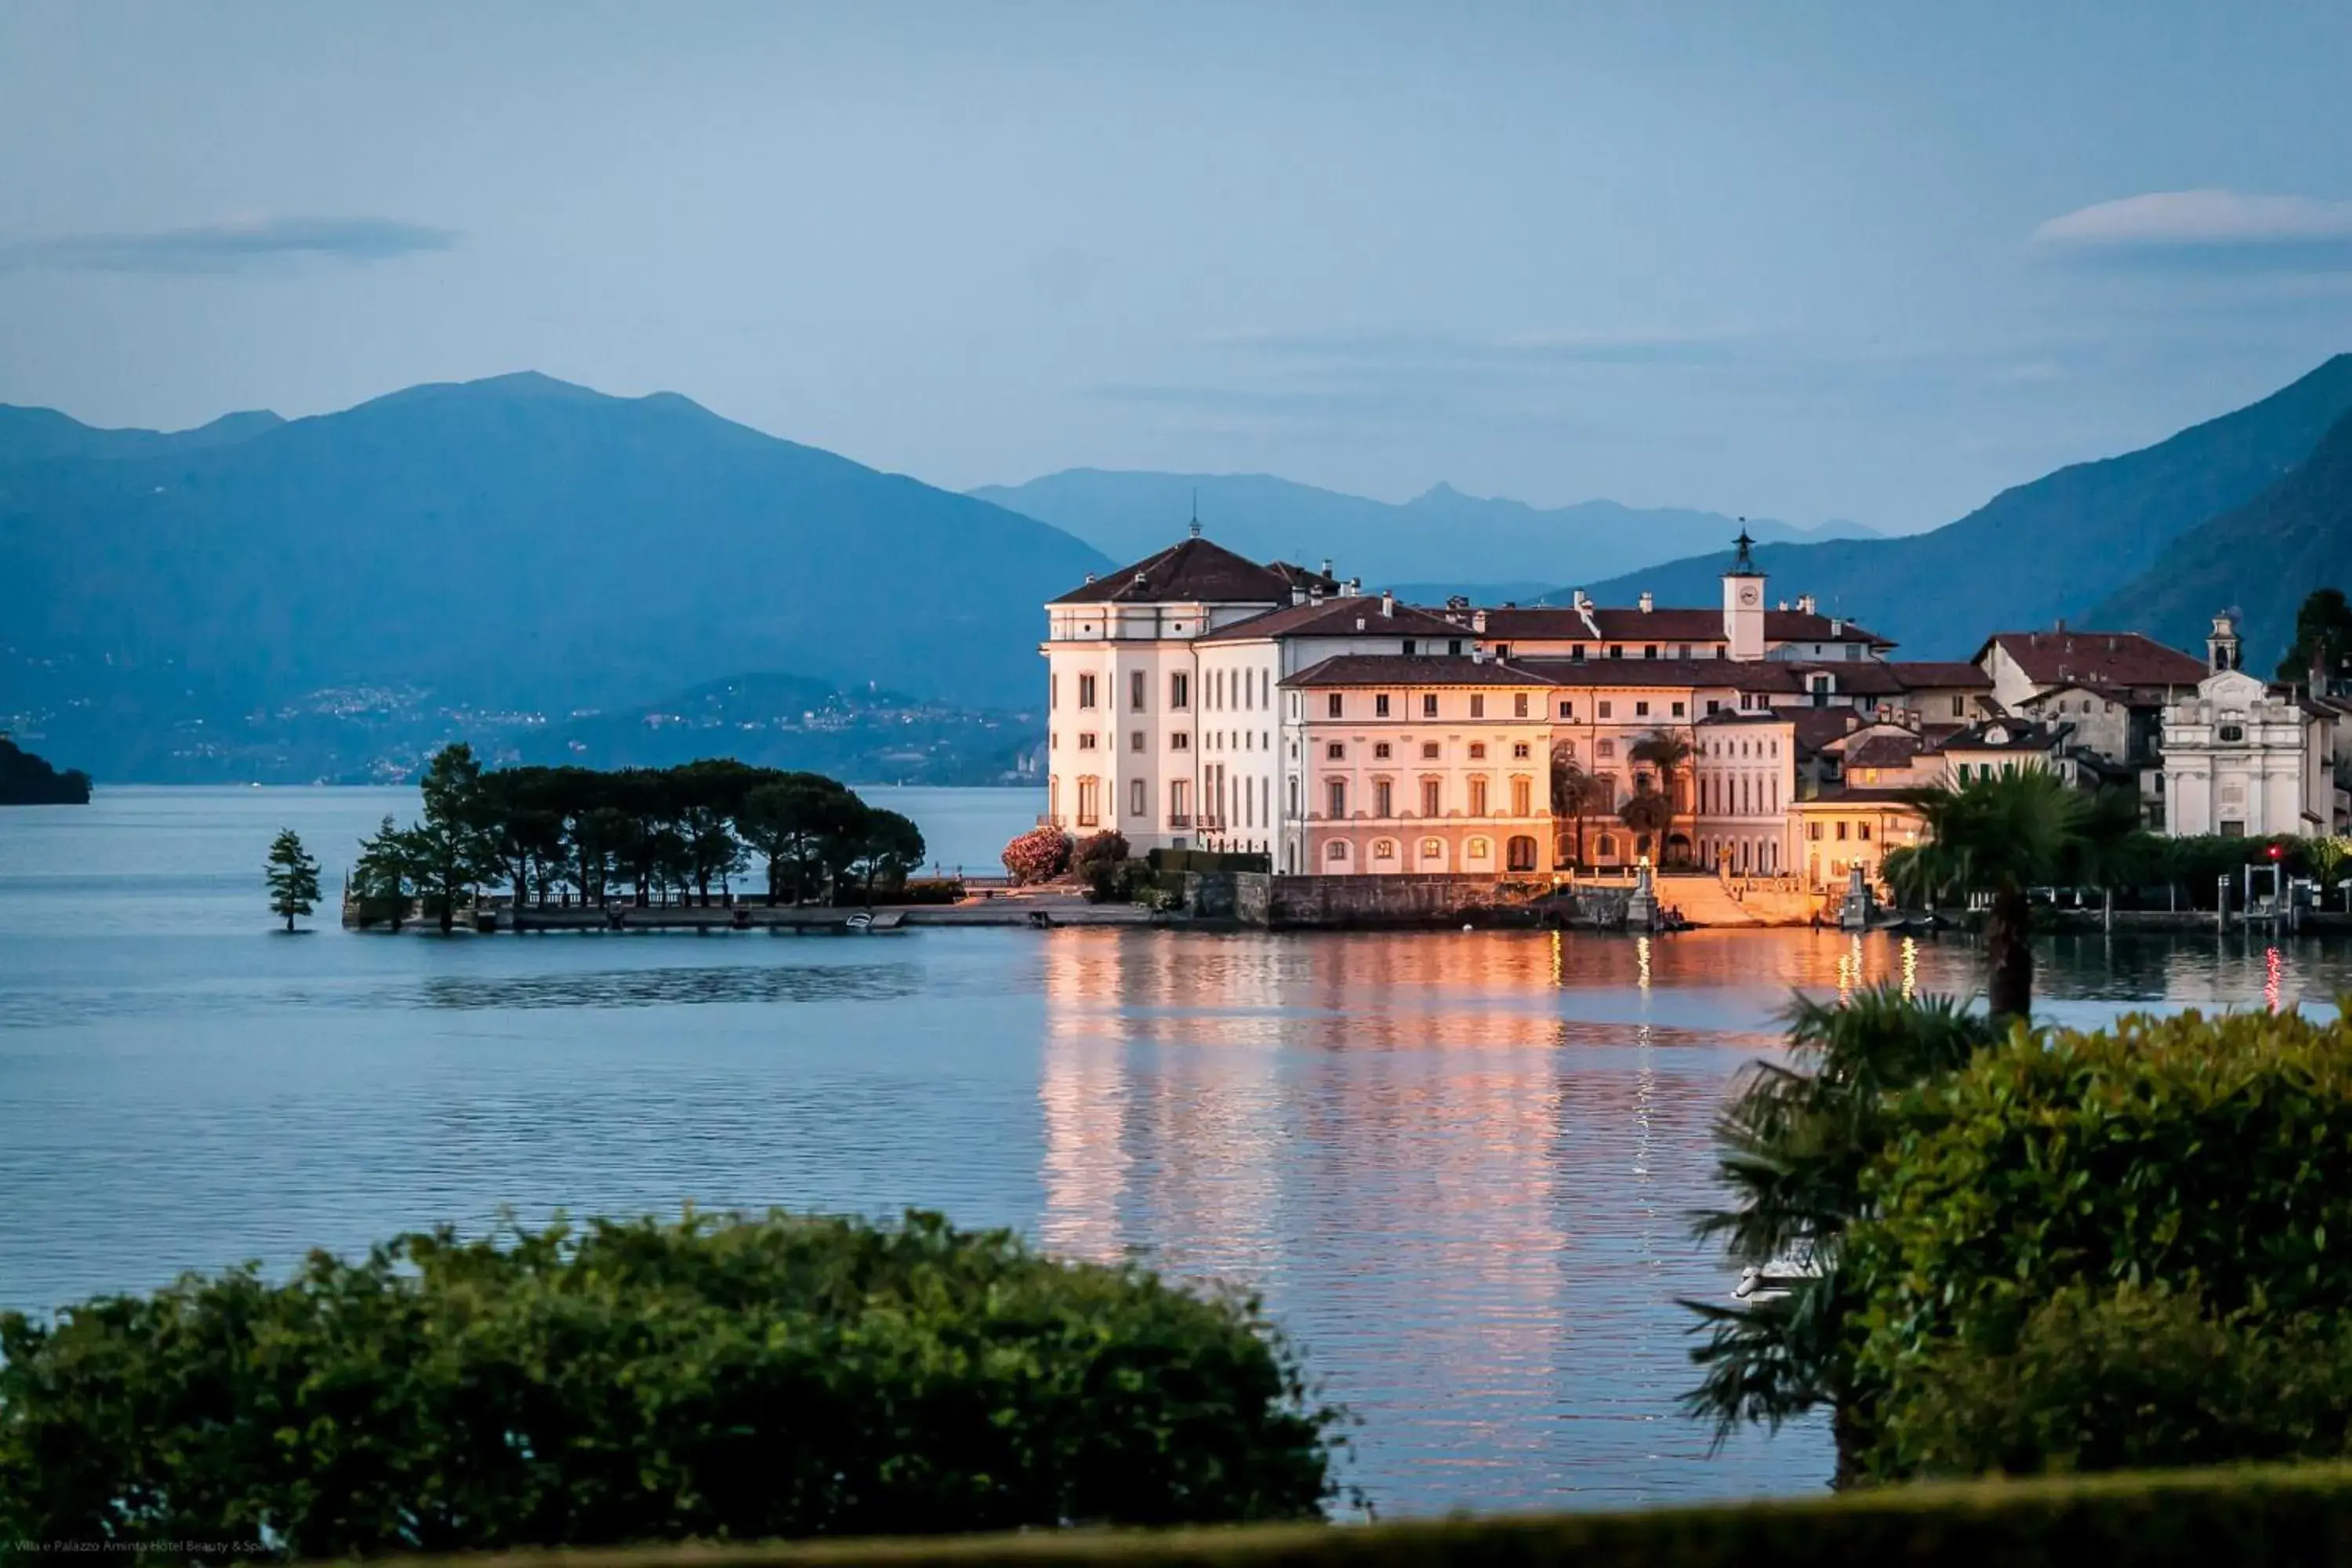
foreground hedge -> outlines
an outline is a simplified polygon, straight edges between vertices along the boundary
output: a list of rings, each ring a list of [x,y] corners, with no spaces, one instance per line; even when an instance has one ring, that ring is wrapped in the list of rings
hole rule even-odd
[[[445,1232],[400,1237],[353,1264],[319,1254],[283,1285],[247,1269],[73,1308],[51,1326],[0,1315],[0,1551],[22,1542],[273,1541],[297,1555],[986,1529],[1083,1521],[1154,1524],[1316,1517],[1328,1490],[1329,1411],[1311,1406],[1293,1360],[1246,1300],[1186,1295],[1138,1268],[1061,1264],[1034,1255],[1009,1233],[963,1234],[929,1215],[892,1226],[776,1215],[512,1230],[469,1243]]]
[[[2270,1568],[2285,1565],[2352,1563],[2352,1468],[2312,1466],[1881,1489],[1811,1499],[1738,1506],[1346,1528],[1284,1526],[1127,1535],[1076,1533],[921,1541],[849,1542],[735,1549],[658,1548],[566,1557],[563,1568],[1795,1568],[1835,1564],[1864,1568]]]

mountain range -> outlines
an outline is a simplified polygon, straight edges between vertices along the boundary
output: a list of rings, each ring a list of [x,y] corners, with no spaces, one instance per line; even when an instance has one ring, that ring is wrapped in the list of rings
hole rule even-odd
[[[1118,562],[1138,560],[1167,545],[1174,531],[1194,515],[1218,542],[1256,560],[1283,559],[1312,565],[1331,558],[1340,577],[1360,577],[1366,587],[1462,592],[1483,603],[1520,596],[1507,588],[1565,581],[1573,573],[1602,577],[1723,545],[1741,523],[1717,513],[1679,509],[1637,509],[1603,500],[1544,510],[1513,500],[1471,496],[1443,483],[1402,505],[1325,489],[1263,474],[1214,475],[1078,468],[1057,472],[1019,485],[983,487],[971,495],[1055,525]],[[1759,540],[1813,540],[1878,537],[1861,524],[1838,521],[1810,529],[1753,518],[1746,525]]]
[[[530,710],[558,717],[752,670],[782,670],[837,684],[871,680],[975,708],[1034,702],[1040,603],[1111,563],[1049,524],[735,425],[674,394],[627,400],[526,374],[413,388],[335,414],[285,422],[251,415],[176,437],[69,428],[24,409],[0,424],[0,714],[37,712],[57,754],[113,778],[131,731],[225,721],[336,688],[416,685],[478,710]]]
[[[2105,629],[2147,631],[2200,647],[2205,617],[2240,599],[2287,602],[2286,615],[2270,609],[2246,625],[2250,665],[2258,647],[2273,658],[2292,637],[2292,605],[2312,588],[2352,577],[2352,528],[2337,510],[2331,542],[2318,545],[2325,511],[2263,510],[2257,500],[2284,484],[2352,409],[2352,354],[2339,354],[2276,394],[2132,454],[2074,465],[2003,492],[1967,517],[1928,532],[1885,540],[1769,544],[1755,552],[1776,599],[1811,593],[1825,613],[1845,616],[1898,641],[1910,658],[1966,658],[1991,631],[2035,628],[2095,616]],[[1631,603],[1646,589],[1665,604],[1717,604],[1726,556],[1718,551],[1589,584],[1600,603]],[[2249,594],[2245,575],[2275,570],[2267,534],[2286,525],[2289,510],[2316,530],[2294,573],[2280,570],[2274,594]]]
[[[408,389],[339,413],[289,421],[245,412],[184,433],[95,429],[48,410],[0,407],[0,725],[103,781],[381,776],[405,769],[428,739],[480,736],[512,754],[660,761],[680,745],[825,760],[867,778],[992,776],[1017,765],[1035,727],[1040,603],[1085,578],[1170,543],[1194,509],[1219,541],[1254,554],[1317,563],[1414,596],[1535,600],[1549,584],[1580,581],[1601,601],[1716,604],[1733,519],[1591,503],[1548,511],[1439,488],[1401,507],[1265,478],[1077,472],[963,496],[743,427],[673,394],[621,399],[529,374]],[[2195,647],[2216,609],[2241,607],[2251,662],[2273,660],[2309,588],[2352,578],[2352,355],[2343,355],[2265,399],[2134,453],[2059,469],[1925,535],[1836,538],[1751,521],[1776,599],[1802,595],[1898,639],[1911,658],[1967,657],[1987,633],[2085,617]],[[1594,563],[1671,549],[1688,553],[1604,578]]]

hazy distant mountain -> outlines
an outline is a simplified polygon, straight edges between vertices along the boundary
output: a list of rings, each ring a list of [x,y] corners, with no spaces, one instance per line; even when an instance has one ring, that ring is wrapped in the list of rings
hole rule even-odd
[[[1991,631],[2046,626],[2061,616],[2077,624],[2158,563],[2176,539],[2259,496],[2314,452],[2322,437],[2352,409],[2352,354],[2339,355],[2271,397],[2126,456],[2075,465],[2004,492],[1968,517],[1927,533],[1882,541],[1770,545],[1756,552],[1774,600],[1812,593],[1825,613],[1844,615],[1899,641],[1910,658],[1966,658]],[[1629,603],[1647,588],[1664,604],[1718,605],[1727,554],[1719,550],[1592,585],[1593,596],[1606,603]],[[2214,608],[2244,592],[2218,585],[2231,525],[2218,521],[2211,546],[2172,572],[2173,591]],[[2162,626],[2132,618],[2100,629],[2164,631],[2177,637],[2189,618],[2144,597],[2116,606],[2120,615],[2163,617]],[[2235,570],[2258,574],[2268,566],[2256,545]]]
[[[821,772],[854,784],[999,784],[1013,776],[1040,739],[1042,688],[1034,684],[1025,711],[973,711],[860,684],[845,689],[824,681],[782,674],[753,673],[709,682],[660,699],[514,736],[512,742],[525,761],[600,767],[667,766],[721,753],[756,765]]]
[[[1544,510],[1516,500],[1472,497],[1443,484],[1402,505],[1319,489],[1265,475],[1200,475],[1081,468],[1055,473],[1017,486],[982,488],[971,494],[1055,525],[1121,563],[1141,558],[1180,537],[1196,501],[1203,527],[1218,542],[1257,559],[1280,558],[1314,565],[1331,557],[1340,576],[1360,576],[1368,587],[1433,581],[1557,584],[1594,580],[1726,542],[1738,531],[1737,521],[1716,513],[1672,509],[1633,509],[1602,500]],[[1767,520],[1750,520],[1749,530],[1759,540],[1876,537],[1860,524],[1835,522],[1810,531]]]
[[[1041,602],[1110,563],[1085,544],[1037,521],[731,424],[675,394],[625,400],[529,374],[402,391],[338,414],[278,424],[234,441],[108,457],[54,455],[0,465],[0,716],[36,710],[50,733],[79,726],[72,753],[107,779],[125,727],[173,711],[238,715],[323,688],[412,684],[472,705],[569,714],[751,668],[784,668],[838,681],[875,679],[929,698],[1006,707],[1034,697]]]
[[[2144,629],[2179,647],[2200,648],[2216,612],[2237,609],[2247,647],[2247,667],[2267,676],[2294,640],[2295,615],[2304,598],[2318,586],[2352,587],[2352,416],[2336,422],[2305,460],[2263,494],[2179,536],[2150,568],[2128,583],[2094,613],[2095,622]]]
[[[284,424],[278,415],[264,410],[233,413],[194,429],[169,433],[141,429],[106,429],[87,426],[52,409],[0,405],[0,464],[58,458],[109,459],[179,453],[238,443]]]

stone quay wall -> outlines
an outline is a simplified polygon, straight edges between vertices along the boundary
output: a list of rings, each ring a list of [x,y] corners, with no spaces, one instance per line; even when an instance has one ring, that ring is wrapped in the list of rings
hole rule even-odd
[[[1246,925],[1268,929],[1351,929],[1423,927],[1456,923],[1466,916],[1506,919],[1528,924],[1549,923],[1610,927],[1624,924],[1630,888],[1554,888],[1548,879],[1518,882],[1485,876],[1434,874],[1326,876],[1237,873],[1233,875],[1231,917]]]

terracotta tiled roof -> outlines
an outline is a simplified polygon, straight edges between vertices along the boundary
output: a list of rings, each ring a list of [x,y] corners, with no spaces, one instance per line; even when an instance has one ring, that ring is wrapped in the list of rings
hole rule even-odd
[[[1944,738],[1935,749],[1945,752],[2038,752],[2051,751],[2060,742],[2062,726],[2049,726],[2003,718],[1973,726]]]
[[[1289,602],[1297,567],[1281,570],[1256,563],[1206,539],[1193,536],[1153,555],[1064,594],[1053,604],[1199,602],[1284,605]]]
[[[1921,742],[1913,735],[1874,734],[1857,738],[1843,749],[1846,768],[1907,768],[1921,751]]]
[[[1794,722],[1794,738],[1800,755],[1817,752],[1831,742],[1842,739],[1862,724],[1863,717],[1851,708],[1809,708],[1795,710],[1790,716]]]
[[[1276,637],[1349,637],[1381,635],[1420,639],[1463,639],[1466,645],[1476,640],[1476,633],[1425,610],[1397,603],[1389,614],[1383,614],[1381,596],[1355,595],[1302,605],[1289,605],[1225,626],[1198,640],[1206,643],[1255,640]]]
[[[1419,688],[1443,686],[1465,687],[1546,687],[1549,680],[1512,664],[1462,656],[1339,655],[1324,660],[1281,681],[1282,686],[1297,688],[1357,687]]]
[[[1874,786],[1843,787],[1826,787],[1815,797],[1809,799],[1801,798],[1791,803],[1801,813],[1809,808],[1822,809],[1866,805],[1909,805],[1915,793],[1914,786]]]
[[[1956,661],[1890,661],[1884,667],[1892,671],[1906,690],[1952,689],[1990,690],[1992,685],[1991,678],[1976,664]]]
[[[1788,661],[1786,667],[1799,673],[1801,689],[1807,689],[1803,678],[1824,673],[1832,677],[1834,693],[1841,695],[1882,696],[1899,695],[1907,689],[1886,664],[1870,660],[1849,661]]]
[[[2194,686],[2209,673],[2203,660],[2138,634],[2066,630],[1995,634],[1979,648],[1976,661],[1979,663],[1995,646],[2006,653],[2030,679],[2040,685],[2080,684],[2119,686]]]
[[[1578,660],[1553,656],[1527,656],[1511,661],[1519,667],[1546,676],[1556,685],[1568,688],[1605,687],[1707,688],[1761,692],[1794,692],[1802,689],[1793,666],[1777,661],[1738,661],[1712,658],[1591,658]]]
[[[1570,605],[1488,609],[1488,636],[1497,640],[1529,638],[1615,642],[1626,644],[1718,643],[1727,637],[1723,612],[1714,608],[1657,607],[1645,612],[1636,607],[1591,606],[1581,612]],[[1764,631],[1768,642],[1859,643],[1890,648],[1894,644],[1857,625],[1803,611],[1766,610]]]

